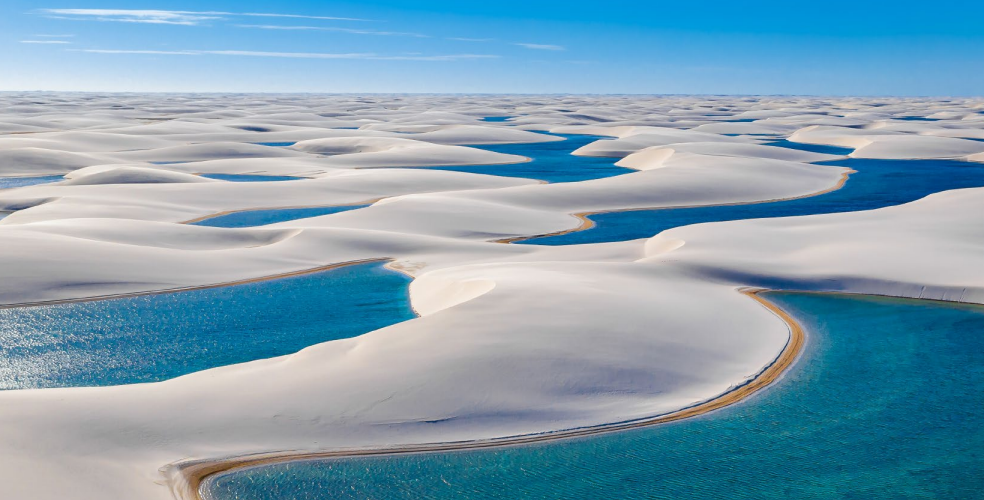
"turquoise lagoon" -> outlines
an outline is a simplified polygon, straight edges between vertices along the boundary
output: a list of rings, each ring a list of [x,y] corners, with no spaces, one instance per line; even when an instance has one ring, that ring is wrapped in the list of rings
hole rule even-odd
[[[288,354],[317,343],[352,337],[415,317],[408,300],[408,278],[377,263],[367,263],[304,275],[224,287],[78,303],[0,309],[0,389],[106,385],[158,381],[209,368]]]
[[[823,294],[771,293],[767,296],[803,321],[809,339],[800,360],[773,386],[743,402],[699,417],[648,428],[525,446],[486,450],[295,462],[246,469],[211,478],[202,489],[210,500],[445,499],[525,498],[548,499],[598,498],[639,499],[945,499],[979,499],[984,488],[984,343],[984,308],[935,302]]]

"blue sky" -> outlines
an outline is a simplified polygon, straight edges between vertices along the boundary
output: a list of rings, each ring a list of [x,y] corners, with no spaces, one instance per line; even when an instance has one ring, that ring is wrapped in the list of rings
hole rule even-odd
[[[1,0],[0,5],[0,90],[308,92],[620,93],[876,95],[983,95],[984,91],[984,3],[980,1],[733,1],[468,1],[189,1]]]

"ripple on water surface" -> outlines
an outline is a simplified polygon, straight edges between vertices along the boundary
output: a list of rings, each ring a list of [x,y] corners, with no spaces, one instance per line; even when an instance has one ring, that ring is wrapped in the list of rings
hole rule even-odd
[[[202,489],[211,500],[252,499],[328,500],[374,498],[476,499],[480,498],[757,499],[979,499],[984,485],[984,390],[984,308],[920,301],[809,294],[771,293],[767,295],[803,321],[809,338],[801,360],[776,385],[740,404],[696,418],[655,427],[537,445],[475,451],[300,462],[252,468],[207,480]]]
[[[297,276],[225,287],[98,301],[0,310],[0,389],[123,384],[163,380],[199,370],[292,353],[305,347],[330,340],[352,337],[414,317],[408,298],[408,278],[375,262]]]

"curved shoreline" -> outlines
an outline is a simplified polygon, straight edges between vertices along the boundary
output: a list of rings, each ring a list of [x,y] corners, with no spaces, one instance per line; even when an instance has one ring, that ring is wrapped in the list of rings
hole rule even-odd
[[[0,304],[0,310],[27,307],[35,307],[100,301],[142,296],[158,295],[233,286],[298,276],[354,265],[376,262],[385,262],[393,259],[387,258],[370,258],[329,264],[316,267],[264,276],[210,284],[179,287],[146,291],[122,293],[78,298],[62,299],[6,304]]]
[[[597,224],[588,217],[596,214],[639,211],[683,209],[736,206],[762,204],[797,200],[819,196],[841,189],[846,184],[851,174],[858,172],[849,168],[841,177],[837,183],[829,188],[816,192],[798,196],[757,201],[724,203],[701,205],[687,205],[656,207],[646,207],[619,209],[611,209],[581,212],[570,214],[582,222],[579,226],[563,230],[527,236],[519,236],[490,240],[495,243],[513,243],[547,237],[559,236],[591,229]]]
[[[202,496],[201,487],[212,476],[246,468],[302,460],[375,456],[415,453],[469,450],[520,445],[601,434],[656,425],[698,416],[739,402],[770,385],[781,377],[799,356],[805,343],[805,334],[801,325],[783,309],[759,295],[769,290],[745,288],[738,291],[751,298],[770,311],[788,326],[790,337],[780,354],[751,379],[714,398],[663,415],[623,422],[543,433],[482,440],[425,444],[386,448],[322,451],[287,451],[255,454],[216,460],[203,460],[169,464],[160,470],[166,476],[173,495],[179,500],[207,500]]]

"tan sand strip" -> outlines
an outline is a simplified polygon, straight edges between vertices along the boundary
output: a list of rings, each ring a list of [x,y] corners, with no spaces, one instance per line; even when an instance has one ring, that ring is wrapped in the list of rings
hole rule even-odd
[[[777,380],[797,358],[805,342],[805,334],[800,324],[781,308],[761,296],[765,289],[741,289],[741,293],[750,297],[775,314],[788,325],[790,337],[784,349],[774,361],[748,382],[710,400],[668,414],[640,420],[539,434],[476,441],[437,443],[388,448],[324,451],[291,451],[264,453],[217,460],[202,460],[171,464],[161,469],[167,478],[174,496],[179,500],[204,500],[200,491],[203,483],[211,476],[251,467],[302,460],[467,450],[519,445],[600,434],[661,424],[701,415],[741,401]]]

